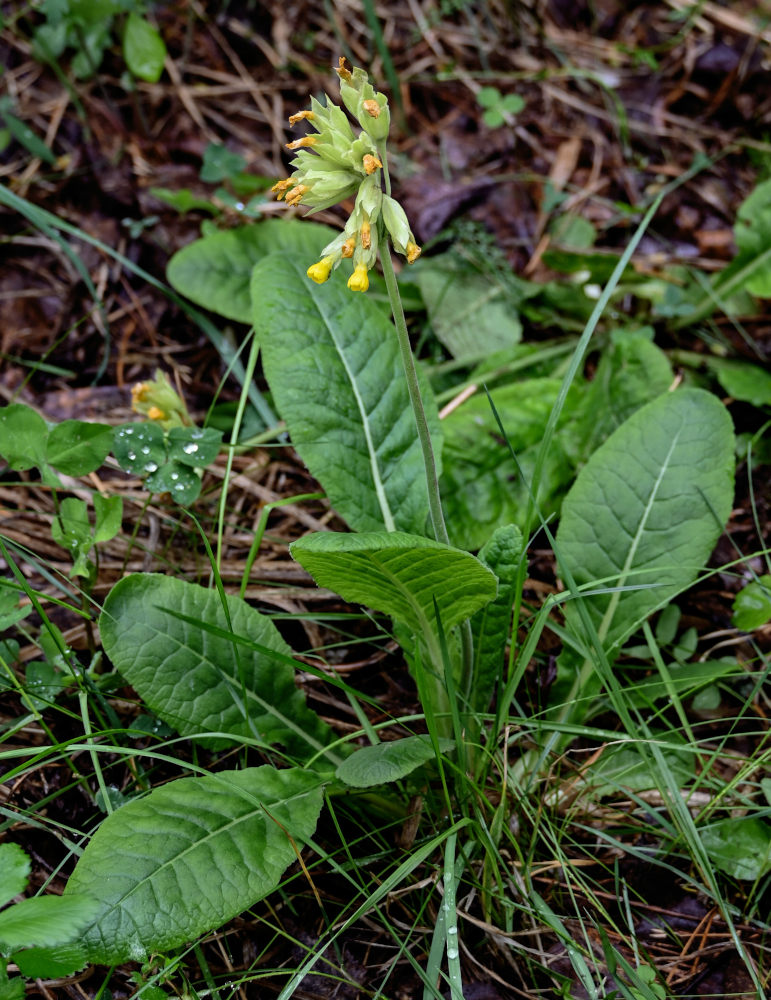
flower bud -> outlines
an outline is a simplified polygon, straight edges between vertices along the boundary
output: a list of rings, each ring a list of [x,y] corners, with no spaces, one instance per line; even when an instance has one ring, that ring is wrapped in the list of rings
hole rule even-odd
[[[368,290],[369,284],[367,269],[365,265],[359,263],[355,268],[353,273],[348,280],[347,286],[350,290],[364,292]]]

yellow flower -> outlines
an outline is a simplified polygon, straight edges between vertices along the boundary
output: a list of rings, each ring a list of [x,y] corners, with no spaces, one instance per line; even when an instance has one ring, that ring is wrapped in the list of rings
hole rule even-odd
[[[366,173],[370,176],[377,169],[382,167],[382,162],[375,156],[367,153],[363,158],[363,166]]]
[[[405,253],[408,263],[412,263],[421,255],[421,249],[415,242],[409,241],[405,249]]]
[[[380,118],[381,110],[380,106],[376,100],[371,99],[369,100],[363,100],[362,105],[363,109],[373,118]]]
[[[289,122],[290,126],[293,126],[299,122],[304,120],[313,121],[315,117],[313,110],[303,110],[289,116]]]
[[[342,245],[341,252],[342,258],[352,258],[356,244],[356,235],[349,237]]]
[[[334,256],[327,256],[309,267],[306,272],[308,277],[316,283],[321,284],[327,281],[329,277],[335,260]]]
[[[318,136],[308,135],[293,141],[286,144],[286,148],[290,150],[295,150],[316,145]]]
[[[158,407],[153,405],[149,408],[147,412],[147,416],[150,420],[157,421],[161,421],[166,419],[166,414],[163,410]]]
[[[366,266],[362,264],[358,264],[350,278],[348,279],[347,286],[350,290],[364,292],[369,288],[369,280]]]
[[[135,408],[137,403],[143,402],[149,390],[148,384],[144,382],[140,382],[131,387],[132,408]]]

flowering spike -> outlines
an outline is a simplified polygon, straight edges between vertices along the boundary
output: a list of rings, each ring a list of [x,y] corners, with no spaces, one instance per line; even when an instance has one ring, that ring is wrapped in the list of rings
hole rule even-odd
[[[350,290],[364,292],[369,288],[369,281],[366,265],[360,264],[355,267],[354,273],[348,278],[347,286]]]

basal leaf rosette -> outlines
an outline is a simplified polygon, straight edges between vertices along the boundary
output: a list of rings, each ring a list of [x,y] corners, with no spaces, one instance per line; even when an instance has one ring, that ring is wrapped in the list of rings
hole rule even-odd
[[[355,196],[355,205],[342,232],[323,249],[320,259],[308,268],[308,277],[321,285],[343,259],[352,259],[354,270],[348,281],[349,290],[366,291],[369,286],[368,271],[376,264],[378,245],[377,231],[373,236],[373,227],[382,226],[388,233],[395,250],[412,263],[420,254],[403,208],[382,187],[383,172],[387,177],[385,146],[390,124],[390,112],[386,96],[374,90],[366,72],[358,67],[348,71],[341,57],[338,71],[342,102],[362,128],[356,135],[345,112],[325,94],[325,104],[311,97],[311,108],[289,116],[290,126],[306,121],[314,131],[287,144],[287,148],[298,151],[291,164],[294,170],[290,177],[277,182],[271,189],[291,206],[305,205],[315,212]]]

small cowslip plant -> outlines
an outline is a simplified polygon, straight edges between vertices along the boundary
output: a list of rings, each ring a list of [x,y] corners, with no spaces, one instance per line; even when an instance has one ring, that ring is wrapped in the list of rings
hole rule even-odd
[[[388,617],[416,683],[426,729],[385,744],[363,714],[359,749],[337,739],[293,683],[298,662],[271,620],[238,598],[166,576],[136,573],[120,581],[107,596],[99,625],[105,653],[156,718],[214,750],[237,744],[258,748],[268,764],[176,779],[124,804],[104,820],[78,861],[67,892],[93,887],[100,909],[82,936],[92,961],[111,963],[168,951],[223,923],[275,889],[314,831],[326,796],[398,781],[430,762],[441,770],[446,825],[403,863],[403,877],[443,847],[445,899],[451,901],[465,862],[505,838],[511,799],[544,757],[546,740],[561,751],[579,724],[610,704],[630,733],[636,730],[615,672],[616,659],[632,634],[697,578],[731,509],[734,437],[727,411],[715,396],[695,388],[669,392],[671,368],[644,336],[619,340],[576,405],[568,392],[581,356],[564,379],[542,378],[534,389],[517,382],[491,406],[470,407],[471,421],[487,443],[470,456],[485,462],[484,474],[469,474],[448,451],[452,488],[441,501],[443,435],[432,390],[413,358],[391,257],[391,247],[411,262],[420,254],[404,211],[391,196],[387,154],[389,103],[360,68],[338,67],[342,102],[359,128],[329,98],[290,118],[313,131],[288,145],[296,153],[291,176],[276,183],[274,192],[291,205],[317,210],[353,197],[354,207],[340,234],[310,222],[269,220],[244,229],[213,234],[180,251],[168,266],[171,284],[224,315],[254,325],[272,400],[303,460],[350,532],[315,532],[293,542],[290,553],[322,586]],[[516,768],[498,755],[516,710],[515,695],[552,611],[565,614],[558,630],[565,646],[553,699],[543,717],[542,756],[525,755]],[[555,548],[563,587],[531,620],[522,647],[512,642],[511,611],[520,607],[526,571],[525,540],[544,514],[542,500],[567,490],[563,467],[581,467],[563,502]],[[432,969],[444,953],[453,998],[463,996],[455,908],[448,902],[434,930]],[[159,439],[123,443],[137,462],[174,461],[178,426],[164,430],[152,419],[131,433],[154,426]],[[379,259],[394,323],[366,292]],[[289,998],[328,941],[324,941],[280,993]],[[447,429],[447,442],[463,443],[462,410]],[[139,392],[150,418],[169,409]],[[373,907],[397,883],[389,878],[367,901]],[[493,492],[476,493],[489,468],[498,484]],[[478,792],[504,775],[489,803]],[[524,446],[507,451],[509,424]],[[357,910],[336,928],[340,934],[357,918]],[[436,983],[425,978],[426,996],[437,995]],[[556,441],[559,468],[547,464]],[[512,503],[515,475],[524,482]],[[668,696],[664,682],[650,700]],[[180,449],[190,458],[192,436]]]

